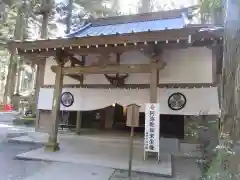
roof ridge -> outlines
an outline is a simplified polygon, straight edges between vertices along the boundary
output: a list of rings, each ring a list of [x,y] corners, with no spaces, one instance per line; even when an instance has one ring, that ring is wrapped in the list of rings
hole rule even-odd
[[[87,24],[80,28],[75,30],[75,31],[65,35],[65,37],[71,37],[81,32],[82,31],[83,31],[89,27],[92,26],[92,23],[87,23]]]
[[[148,22],[155,21],[160,21],[158,20],[162,21],[172,19],[183,18],[181,19],[185,20],[183,16],[181,14],[181,16],[173,18],[165,19],[159,19],[145,20],[138,21],[128,22],[118,22],[110,24],[102,24],[104,25],[99,24],[95,25],[97,24],[92,24],[92,27],[106,26],[113,25],[125,24],[134,23]],[[85,30],[84,28],[83,30]]]
[[[176,9],[163,11],[136,14],[128,15],[116,16],[100,18],[96,18],[90,22],[94,25],[92,26],[106,25],[126,23],[133,22],[143,22],[153,20],[157,20],[172,19],[177,18],[182,16],[182,13],[185,13],[187,17],[187,13],[194,8],[196,8],[195,6],[191,6],[189,7]]]

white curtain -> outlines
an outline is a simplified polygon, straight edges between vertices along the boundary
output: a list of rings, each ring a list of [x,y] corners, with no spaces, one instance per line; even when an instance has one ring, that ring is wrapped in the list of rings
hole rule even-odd
[[[61,109],[63,110],[76,111],[86,111],[100,109],[114,104],[117,103],[123,106],[126,106],[134,103],[140,106],[141,106],[140,111],[144,112],[145,108],[144,104],[149,101],[149,90],[147,89],[99,89],[81,88],[77,89],[71,88],[65,88],[64,87],[63,92],[70,92],[72,93],[74,97],[74,101],[73,105],[69,107],[65,107],[61,105]],[[53,89],[43,88],[42,87],[40,91],[39,98],[38,109],[49,110],[53,109],[52,108],[53,93]]]
[[[204,113],[213,115],[217,115],[219,112],[219,107],[217,90],[216,86],[211,88],[202,88],[186,89],[174,88],[158,89],[158,101],[160,104],[160,110],[161,114],[169,114],[192,115],[196,115],[200,113]],[[74,101],[73,105],[69,107],[65,107],[61,105],[61,110],[76,111],[86,111],[100,109],[111,105],[117,103],[123,106],[126,106],[134,103],[140,106],[140,111],[143,112],[145,111],[145,104],[149,102],[149,96],[150,92],[149,89],[102,89],[80,88],[65,88],[62,92],[71,92],[74,97]],[[39,100],[38,109],[48,110],[52,110],[53,89],[41,88],[39,96]],[[186,106],[182,109],[177,111],[171,110],[168,106],[168,99],[171,94],[176,92],[180,92],[185,96],[187,101]]]

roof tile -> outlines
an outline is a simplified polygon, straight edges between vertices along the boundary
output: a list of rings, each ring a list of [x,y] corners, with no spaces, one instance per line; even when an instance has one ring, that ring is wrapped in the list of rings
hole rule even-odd
[[[183,17],[178,17],[180,18],[167,19],[153,20],[138,22],[123,23],[106,25],[98,25],[96,26],[92,25],[88,25],[84,28],[81,28],[80,30],[66,36],[69,37],[78,37],[95,36],[108,35],[123,34],[143,32],[152,31],[159,31],[167,29],[179,29],[183,28],[186,24]]]

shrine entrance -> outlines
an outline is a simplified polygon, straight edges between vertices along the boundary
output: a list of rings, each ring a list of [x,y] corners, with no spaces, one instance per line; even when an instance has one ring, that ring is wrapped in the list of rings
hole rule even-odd
[[[115,133],[117,132],[121,134],[129,133],[129,127],[126,126],[126,111],[124,107],[118,104],[114,104],[105,108],[89,111],[85,111],[81,112],[82,119],[80,131],[86,134],[91,132],[95,130],[102,133],[107,132]],[[160,115],[160,137],[167,138],[184,139],[184,115],[174,115],[168,114],[170,115]],[[77,111],[61,111],[61,116],[60,127],[65,127],[71,129],[75,129],[77,123],[76,121],[77,115]],[[144,136],[145,114],[144,112],[139,112],[139,127],[135,127],[135,132],[142,137]]]

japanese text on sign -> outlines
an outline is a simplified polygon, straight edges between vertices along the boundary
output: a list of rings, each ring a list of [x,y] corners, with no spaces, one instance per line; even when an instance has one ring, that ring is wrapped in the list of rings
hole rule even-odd
[[[145,141],[144,146],[145,151],[152,152],[159,152],[159,140],[160,118],[159,120],[160,112],[160,105],[158,104],[148,103],[147,105],[146,103],[145,118]]]

